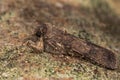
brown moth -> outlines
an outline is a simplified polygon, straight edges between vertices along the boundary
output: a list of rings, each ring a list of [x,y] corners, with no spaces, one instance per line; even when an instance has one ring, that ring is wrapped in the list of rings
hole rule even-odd
[[[72,57],[78,58],[78,59],[82,57],[82,58],[87,60],[91,62],[106,68],[111,69],[116,69],[117,67],[117,62],[115,53],[114,53],[111,51],[102,47],[86,41],[70,34],[65,31],[62,30],[52,26],[53,25],[47,24],[42,24],[40,25],[39,25],[35,31],[36,32],[32,35],[31,42],[28,43],[30,43],[29,46],[33,48],[37,51],[41,51],[42,50],[46,52],[58,55],[66,55]],[[38,41],[41,40],[41,42]]]

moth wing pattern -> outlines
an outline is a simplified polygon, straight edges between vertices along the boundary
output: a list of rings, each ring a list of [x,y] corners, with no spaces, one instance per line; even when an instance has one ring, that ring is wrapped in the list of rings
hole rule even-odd
[[[40,25],[37,30],[37,31],[34,36],[40,37],[41,36],[37,36],[36,33],[38,34],[42,34],[43,40],[44,51],[47,52],[52,53],[50,54],[63,55],[68,55],[72,57],[78,58],[78,59],[82,57],[87,60],[91,62],[92,63],[94,63],[103,67],[110,69],[116,69],[117,67],[117,63],[116,54],[109,50],[103,47],[97,45],[90,42],[88,42],[73,35],[68,33],[65,31],[59,28],[57,28],[53,26],[50,24],[40,24]]]

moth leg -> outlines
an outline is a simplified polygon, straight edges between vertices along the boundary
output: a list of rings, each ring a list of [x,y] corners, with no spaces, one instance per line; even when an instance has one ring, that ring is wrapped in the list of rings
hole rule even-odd
[[[41,52],[45,51],[44,50],[44,45],[43,40],[44,39],[40,38],[40,41],[35,44],[37,44],[36,49],[40,51]]]
[[[26,45],[31,48],[36,52],[38,53],[39,52],[40,53],[44,51],[43,43],[43,39],[41,37],[40,40],[36,42],[34,42],[31,40],[26,41],[25,44]]]

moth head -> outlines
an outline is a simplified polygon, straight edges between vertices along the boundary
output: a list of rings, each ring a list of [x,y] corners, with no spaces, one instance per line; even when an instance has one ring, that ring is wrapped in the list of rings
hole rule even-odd
[[[37,27],[35,31],[35,36],[40,37],[42,37],[46,34],[47,30],[47,24],[41,24],[38,26]]]

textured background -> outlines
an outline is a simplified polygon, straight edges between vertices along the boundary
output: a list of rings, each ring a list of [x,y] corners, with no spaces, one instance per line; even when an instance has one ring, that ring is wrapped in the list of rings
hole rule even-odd
[[[22,45],[22,41],[32,33],[37,24],[36,22],[47,22],[52,24],[56,26],[57,27],[61,27],[65,28],[68,32],[74,35],[106,48],[111,50],[111,51],[115,52],[118,58],[118,64],[120,64],[119,60],[120,56],[120,26],[119,28],[120,22],[120,1],[118,0],[0,0],[0,80],[119,80],[120,78],[120,70],[119,66],[118,69],[113,71],[102,68],[96,65],[94,65],[84,60],[79,61],[70,57],[60,58],[54,55],[52,55],[48,53],[44,53],[38,54],[34,52],[33,51],[33,50],[27,47]]]

